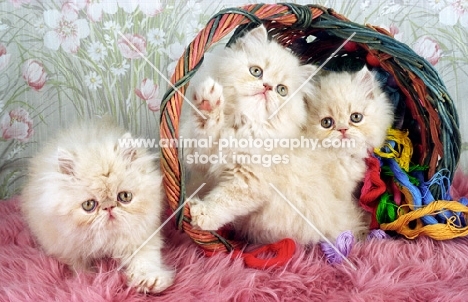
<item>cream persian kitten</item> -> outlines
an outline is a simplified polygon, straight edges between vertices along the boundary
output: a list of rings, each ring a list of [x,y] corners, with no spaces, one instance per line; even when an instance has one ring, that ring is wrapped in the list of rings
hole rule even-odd
[[[315,87],[309,83],[309,78],[316,71],[316,67],[311,65],[302,65],[298,58],[275,41],[269,39],[266,29],[263,25],[248,32],[229,47],[219,48],[205,56],[205,62],[190,82],[187,94],[198,111],[192,111],[187,123],[182,125],[182,133],[185,137],[199,139],[210,138],[215,142],[224,139],[232,139],[237,140],[251,137],[257,139],[293,138],[297,136],[306,123],[304,95],[312,95]],[[184,159],[192,177],[187,190],[192,193],[202,182],[209,184],[203,188],[205,191],[213,186],[219,176],[221,168],[217,165]],[[192,146],[185,151],[185,156],[198,155],[219,156],[219,145],[213,144],[211,148]],[[234,156],[254,153],[262,156],[262,150],[237,148],[221,150],[231,163]]]
[[[46,253],[57,258],[75,270],[86,270],[90,268],[94,259],[109,257],[120,260],[125,269],[129,284],[144,292],[161,292],[173,283],[174,272],[163,264],[161,252],[163,241],[160,233],[152,234],[160,227],[163,208],[163,198],[161,186],[161,177],[155,156],[149,153],[144,149],[121,145],[118,140],[131,139],[131,135],[120,128],[108,118],[81,123],[63,132],[40,153],[31,160],[28,180],[22,194],[22,210],[31,230]],[[151,236],[150,242],[144,243]]]
[[[365,235],[368,229],[368,217],[353,198],[353,191],[363,176],[365,169],[364,159],[369,151],[383,143],[386,131],[392,120],[392,109],[371,73],[366,70],[356,74],[343,73],[321,78],[319,91],[314,91],[313,84],[306,81],[316,68],[312,66],[303,66],[295,56],[273,41],[268,40],[265,28],[261,26],[248,33],[229,48],[223,49],[213,58],[205,63],[204,69],[193,78],[189,92],[195,105],[205,118],[194,112],[190,121],[192,137],[200,139],[211,136],[214,141],[251,139],[256,140],[276,140],[310,138],[320,143],[326,139],[330,141],[351,138],[355,140],[354,148],[332,150],[312,149],[311,145],[291,149],[278,146],[268,149],[249,146],[244,148],[230,144],[228,148],[222,150],[227,156],[225,161],[218,161],[188,164],[191,174],[189,187],[193,190],[200,182],[207,182],[209,189],[189,201],[193,227],[205,230],[215,230],[228,223],[232,223],[237,231],[253,242],[268,243],[285,238],[291,238],[302,244],[316,243],[325,237],[334,241],[341,232],[351,230],[357,238]],[[219,151],[220,143],[207,148],[189,148],[187,154],[192,155],[196,153],[212,155]],[[280,160],[271,165],[252,161],[254,157],[264,158],[277,156]],[[241,161],[237,160],[240,155],[247,156]]]
[[[222,150],[227,156],[225,161],[186,164],[192,174],[188,186],[194,189],[193,183],[209,182],[210,189],[189,201],[193,227],[207,230],[215,230],[228,223],[233,223],[236,230],[253,242],[268,243],[288,237],[304,244],[319,242],[325,236],[329,239],[334,239],[342,232],[348,230],[359,233],[366,229],[362,212],[356,203],[338,199],[329,180],[324,175],[327,168],[318,154],[307,148],[290,149],[277,146],[270,149],[251,147],[231,146]],[[233,139],[238,141],[249,138],[263,141],[296,139],[305,134],[308,117],[306,99],[314,99],[314,87],[308,80],[317,68],[310,65],[301,65],[299,59],[274,41],[268,40],[266,29],[261,26],[249,32],[230,47],[222,50],[204,66],[204,70],[196,75],[190,85],[189,96],[205,118],[194,111],[188,125],[192,126],[192,137],[200,139],[212,136],[214,140]],[[187,154],[201,153],[216,154],[219,144],[208,148],[188,148]],[[251,162],[255,156],[262,158],[275,157],[280,160],[272,165]],[[240,155],[246,156],[243,161],[235,160]],[[301,218],[298,211],[304,215],[306,219]]]
[[[371,71],[365,67],[357,72],[331,72],[318,78],[319,92],[316,98],[309,101],[309,117],[307,129],[307,136],[318,139],[322,148],[317,150],[326,166],[326,175],[339,199],[347,200],[363,179],[366,169],[365,158],[371,154],[374,148],[382,146],[386,138],[387,130],[391,127],[394,115],[392,105],[386,94],[381,90],[380,85]]]

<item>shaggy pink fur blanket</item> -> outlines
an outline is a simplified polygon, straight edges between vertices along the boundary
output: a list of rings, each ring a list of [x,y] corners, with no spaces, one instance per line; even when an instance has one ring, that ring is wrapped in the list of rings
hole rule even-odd
[[[293,258],[286,266],[261,270],[246,268],[241,259],[231,260],[227,254],[220,254],[210,258],[205,257],[199,248],[184,234],[170,228],[166,229],[167,246],[164,252],[166,261],[177,269],[177,277],[174,285],[160,295],[143,295],[126,286],[124,274],[115,270],[118,264],[110,260],[99,261],[100,269],[99,273],[82,273],[75,275],[67,268],[55,260],[43,254],[32,238],[24,223],[18,208],[19,197],[0,202],[0,301],[205,301],[468,301],[468,237],[441,242],[422,237],[416,240],[396,239],[375,239],[357,244],[352,249],[349,259],[358,269],[354,270],[347,264],[328,264],[319,245],[308,248],[298,247]],[[458,172],[453,183],[452,193],[454,197],[468,196],[468,177]]]

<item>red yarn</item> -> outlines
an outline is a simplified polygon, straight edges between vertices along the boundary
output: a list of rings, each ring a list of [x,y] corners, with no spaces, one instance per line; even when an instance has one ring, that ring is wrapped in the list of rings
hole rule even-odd
[[[373,54],[370,51],[366,56],[366,61],[370,66],[375,67],[380,67],[380,62],[378,58]]]
[[[366,158],[367,170],[366,172],[359,202],[362,208],[368,212],[372,213],[370,229],[374,229],[379,227],[376,217],[376,210],[378,205],[379,197],[386,191],[386,187],[385,183],[381,180],[380,175],[380,162],[375,156],[371,156]]]
[[[358,45],[357,43],[352,41],[348,41],[343,47],[345,50],[345,51],[349,52],[353,52],[357,50],[358,49]]]
[[[252,251],[248,252],[243,251],[238,249],[234,250],[231,257],[236,258],[240,257],[244,259],[244,262],[247,267],[258,269],[263,269],[275,266],[284,266],[292,257],[295,251],[296,247],[294,240],[287,238],[272,244],[264,245]],[[208,256],[213,256],[216,252],[211,251],[207,251],[204,253]],[[275,256],[266,258],[258,257],[263,254],[265,256],[271,253]]]

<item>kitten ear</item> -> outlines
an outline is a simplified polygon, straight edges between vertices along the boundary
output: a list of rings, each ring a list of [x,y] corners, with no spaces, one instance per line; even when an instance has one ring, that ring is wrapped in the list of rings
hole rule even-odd
[[[268,39],[268,34],[266,29],[264,25],[261,25],[253,29],[246,34],[246,38],[253,39],[257,40],[261,42],[266,42]]]
[[[132,137],[131,133],[128,132],[123,135],[122,136],[116,144],[115,147],[115,151],[119,150],[123,156],[123,157],[127,159],[131,162],[135,160],[136,158],[137,153],[137,149],[133,143],[132,142]]]
[[[317,66],[310,64],[305,64],[307,65],[302,65],[301,68],[304,73],[306,76],[308,78],[313,75],[314,77],[318,71],[318,66]]]
[[[125,141],[128,140],[132,139],[132,136],[130,132],[129,132],[125,133],[125,134],[121,136],[121,140]]]
[[[68,151],[59,147],[58,146],[57,152],[57,156],[58,166],[60,173],[73,176],[74,175],[75,161],[74,155]]]
[[[234,48],[238,48],[242,49],[244,45],[253,43],[255,44],[260,42],[261,43],[266,43],[268,40],[268,34],[266,29],[264,25],[261,25],[245,33],[245,35],[238,40],[238,41],[231,46]]]
[[[315,77],[318,71],[319,71],[317,66],[309,64],[305,64],[307,65],[301,65],[300,68],[301,73],[304,81],[308,80],[310,82],[314,84],[316,84],[316,77]]]
[[[366,66],[364,66],[360,71],[355,74],[354,80],[356,84],[360,86],[365,88],[367,90],[366,97],[370,98],[374,98],[374,91],[376,84],[374,77],[371,71],[370,72]]]
[[[317,78],[315,78],[315,76],[318,71],[318,67],[310,64],[305,64],[307,65],[301,65],[300,68],[302,75],[302,81],[307,81],[306,85],[302,86],[302,92],[303,92],[306,99],[315,99],[317,92],[318,83],[317,82]]]

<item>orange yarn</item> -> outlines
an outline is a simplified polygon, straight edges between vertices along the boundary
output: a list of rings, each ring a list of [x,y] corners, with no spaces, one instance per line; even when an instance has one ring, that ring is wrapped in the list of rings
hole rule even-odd
[[[381,224],[380,229],[388,231],[395,231],[409,239],[413,239],[421,235],[425,235],[437,240],[444,240],[451,239],[468,235],[468,227],[461,227],[455,223],[459,220],[456,216],[448,218],[446,224],[438,223],[437,224],[425,225],[420,224],[414,228],[409,227],[409,223],[418,219],[426,215],[434,215],[447,210],[468,214],[468,207],[458,202],[452,201],[437,200],[421,208],[413,210],[399,217],[394,222]]]

